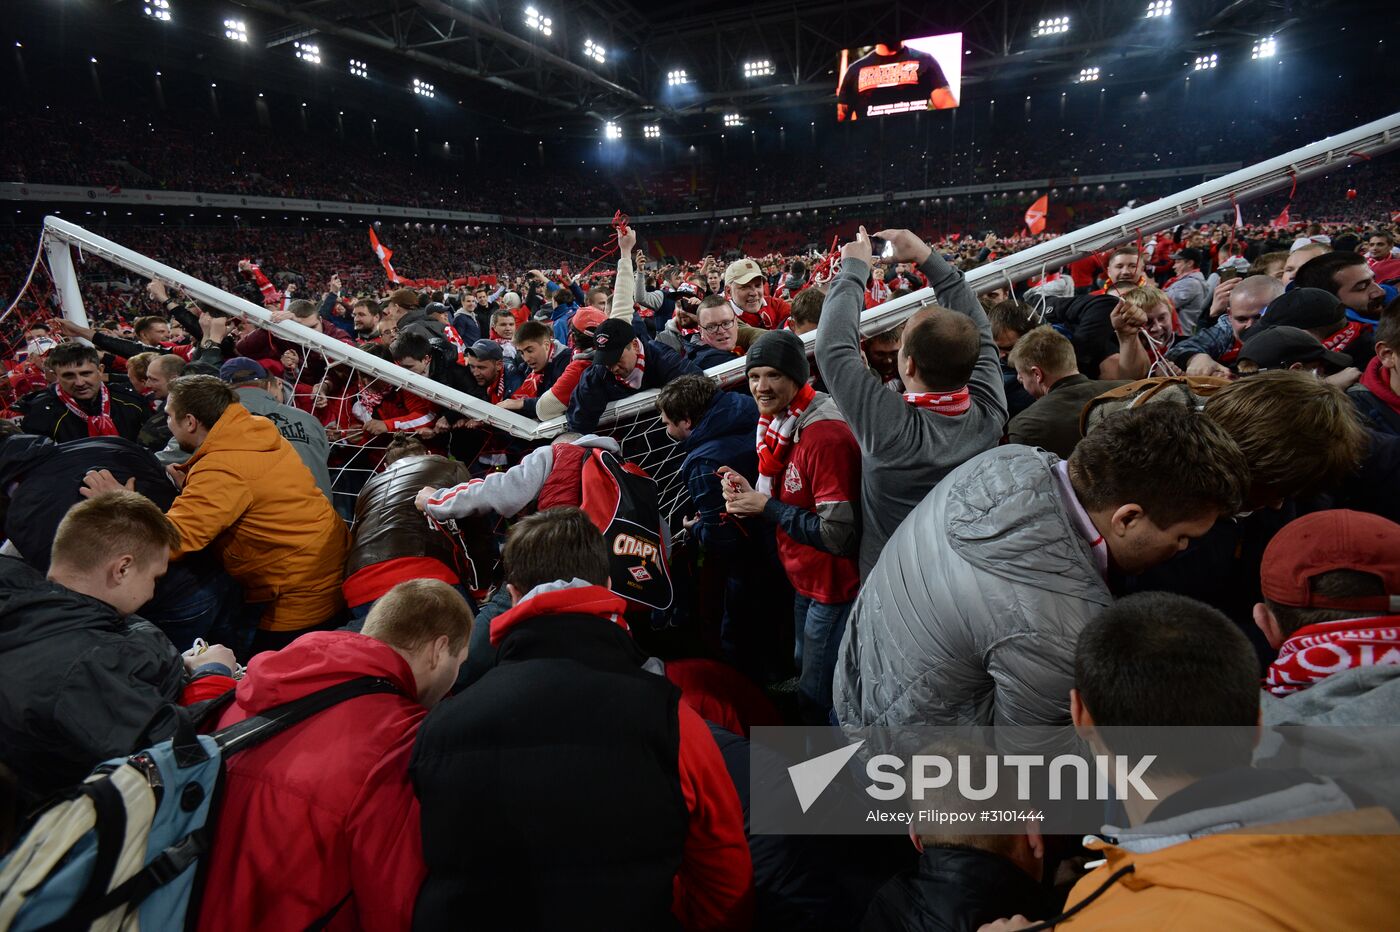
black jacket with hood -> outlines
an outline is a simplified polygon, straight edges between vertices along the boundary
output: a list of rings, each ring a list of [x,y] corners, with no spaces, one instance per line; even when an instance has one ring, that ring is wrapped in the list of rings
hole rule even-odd
[[[135,615],[121,616],[112,606],[52,582],[17,558],[0,557],[0,759],[14,771],[20,782],[22,799],[31,802],[59,789],[81,782],[95,765],[165,737],[174,720],[163,714],[179,699],[185,680],[184,662],[171,641],[152,624]]]

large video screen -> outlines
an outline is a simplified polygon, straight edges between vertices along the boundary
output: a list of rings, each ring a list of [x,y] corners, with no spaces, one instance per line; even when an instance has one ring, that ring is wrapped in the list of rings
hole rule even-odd
[[[962,33],[951,33],[845,50],[841,52],[837,90],[837,119],[844,122],[937,109],[950,109],[959,106],[962,56]]]

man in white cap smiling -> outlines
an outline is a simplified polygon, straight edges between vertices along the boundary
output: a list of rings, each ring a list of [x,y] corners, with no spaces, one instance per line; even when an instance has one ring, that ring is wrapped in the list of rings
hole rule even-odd
[[[745,258],[731,263],[724,273],[724,283],[726,294],[740,321],[746,325],[770,330],[783,328],[790,315],[792,309],[787,302],[775,297],[765,295],[766,280],[760,264],[753,259]]]

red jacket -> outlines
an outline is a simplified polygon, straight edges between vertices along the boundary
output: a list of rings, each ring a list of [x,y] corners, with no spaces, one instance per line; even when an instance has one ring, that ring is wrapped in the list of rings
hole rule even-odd
[[[849,502],[859,507],[861,474],[859,446],[845,421],[828,419],[801,426],[796,446],[791,451],[784,473],[773,481],[773,498],[814,513],[820,503]],[[776,530],[779,557],[795,590],[821,604],[838,604],[853,601],[860,587],[859,567],[855,556],[838,556],[795,540],[780,525]]]
[[[337,683],[368,674],[395,682],[403,693],[360,696],[333,707],[258,746],[230,757],[199,921],[200,930],[303,929],[327,915],[348,895],[327,929],[410,929],[415,899],[424,877],[419,806],[408,777],[409,754],[426,709],[417,702],[415,679],[406,661],[388,645],[355,632],[311,632],[281,651],[256,655],[236,691],[236,701],[219,719],[219,728]]]

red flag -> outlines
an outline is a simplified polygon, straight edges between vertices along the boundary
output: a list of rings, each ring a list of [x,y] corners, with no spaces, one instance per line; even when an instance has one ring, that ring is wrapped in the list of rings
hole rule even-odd
[[[1271,228],[1285,228],[1291,224],[1289,205],[1286,205],[1282,211],[1270,224]]]
[[[1048,195],[1042,195],[1026,211],[1024,221],[1032,235],[1037,235],[1043,232],[1045,228],[1048,209]]]
[[[373,227],[369,228],[369,236],[372,250],[380,261],[390,282],[396,284],[400,284],[401,280],[394,270],[390,262],[393,252],[382,245],[378,239]]]

